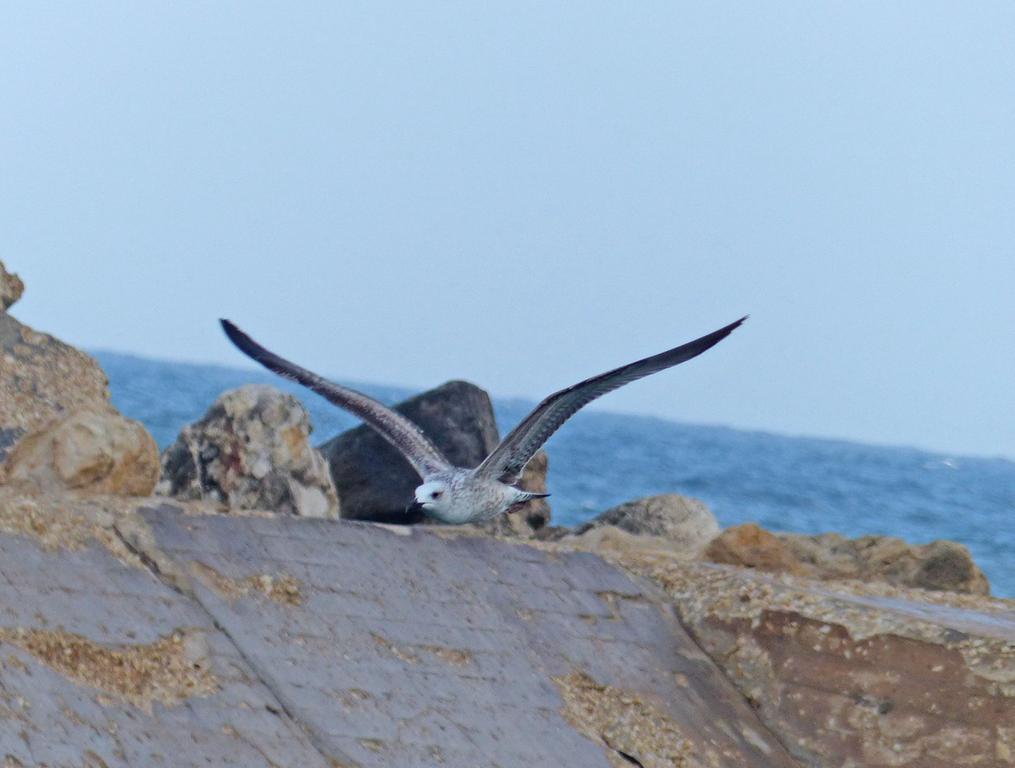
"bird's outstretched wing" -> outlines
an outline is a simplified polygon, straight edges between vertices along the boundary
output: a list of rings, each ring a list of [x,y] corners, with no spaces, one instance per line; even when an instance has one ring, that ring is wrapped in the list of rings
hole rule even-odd
[[[295,381],[321,395],[332,403],[353,413],[374,429],[405,456],[418,474],[422,477],[450,469],[452,465],[414,423],[402,415],[370,397],[354,390],[333,383],[316,374],[282,358],[261,346],[228,320],[222,319],[221,324],[226,335],[238,349],[268,369],[284,377]]]
[[[588,379],[551,395],[542,401],[500,444],[475,470],[476,475],[509,483],[516,481],[527,463],[541,446],[577,411],[592,401],[628,383],[679,364],[697,356],[721,341],[746,320],[746,316],[739,320],[696,340],[662,353],[629,364]]]

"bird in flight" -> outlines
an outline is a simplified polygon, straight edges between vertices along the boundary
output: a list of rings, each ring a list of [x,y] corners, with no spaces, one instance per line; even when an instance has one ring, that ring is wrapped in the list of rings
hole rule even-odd
[[[299,383],[362,419],[403,454],[424,482],[415,489],[414,499],[407,509],[407,514],[421,513],[442,523],[461,524],[488,520],[534,499],[550,495],[524,491],[515,487],[527,463],[544,443],[577,411],[594,400],[626,384],[694,358],[724,339],[744,321],[745,317],[699,339],[593,377],[550,395],[522,420],[477,468],[454,467],[415,424],[404,416],[370,397],[354,390],[334,383],[267,350],[228,320],[220,321],[227,337],[245,354],[275,373]]]

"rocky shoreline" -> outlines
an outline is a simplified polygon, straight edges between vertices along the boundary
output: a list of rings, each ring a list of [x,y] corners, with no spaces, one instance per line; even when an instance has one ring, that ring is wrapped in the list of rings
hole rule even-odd
[[[160,456],[148,431],[112,408],[104,372],[88,355],[19,323],[7,312],[25,289],[0,263],[0,684],[0,752],[5,766],[166,764],[311,765],[918,766],[1015,766],[1015,602],[989,597],[989,583],[963,546],[951,541],[915,546],[891,537],[775,534],[751,524],[722,530],[705,504],[674,494],[630,501],[575,529],[555,528],[547,502],[484,527],[397,526],[416,480],[410,467],[373,432],[362,426],[313,447],[309,417],[297,400],[270,387],[253,385],[226,392]],[[456,464],[474,465],[497,443],[498,433],[488,395],[467,382],[451,382],[400,405]],[[541,452],[522,480],[528,490],[544,491],[550,458]]]

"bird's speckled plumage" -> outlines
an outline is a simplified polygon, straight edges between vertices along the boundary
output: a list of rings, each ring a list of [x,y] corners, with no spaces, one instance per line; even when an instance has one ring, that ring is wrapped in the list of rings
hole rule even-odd
[[[701,338],[659,354],[620,367],[557,392],[545,399],[519,424],[476,469],[454,467],[413,422],[402,415],[366,395],[331,382],[267,350],[226,319],[221,321],[225,334],[243,352],[273,372],[300,383],[361,418],[404,455],[424,481],[416,490],[410,509],[421,509],[426,515],[445,523],[460,524],[491,519],[530,499],[548,495],[530,493],[514,487],[526,464],[551,435],[582,407],[597,398],[628,383],[686,361],[702,353],[726,337],[747,318],[741,319]]]

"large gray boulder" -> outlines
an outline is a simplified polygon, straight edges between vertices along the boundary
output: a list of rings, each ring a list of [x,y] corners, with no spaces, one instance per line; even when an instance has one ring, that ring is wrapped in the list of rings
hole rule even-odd
[[[247,385],[222,394],[201,420],[185,427],[174,444],[168,447],[162,455],[162,471],[157,493],[183,499],[209,499],[236,509],[260,509],[308,517],[338,517],[338,499],[324,459],[308,442],[312,429],[307,412],[296,398],[267,385]]]
[[[362,425],[337,436],[319,447],[331,467],[331,474],[342,500],[342,514],[344,518],[398,523],[419,522],[406,519],[405,508],[413,500],[413,491],[422,481],[402,455],[369,426]],[[455,466],[476,467],[499,443],[499,435],[489,395],[479,387],[465,381],[451,381],[398,404],[393,408],[414,422]]]

